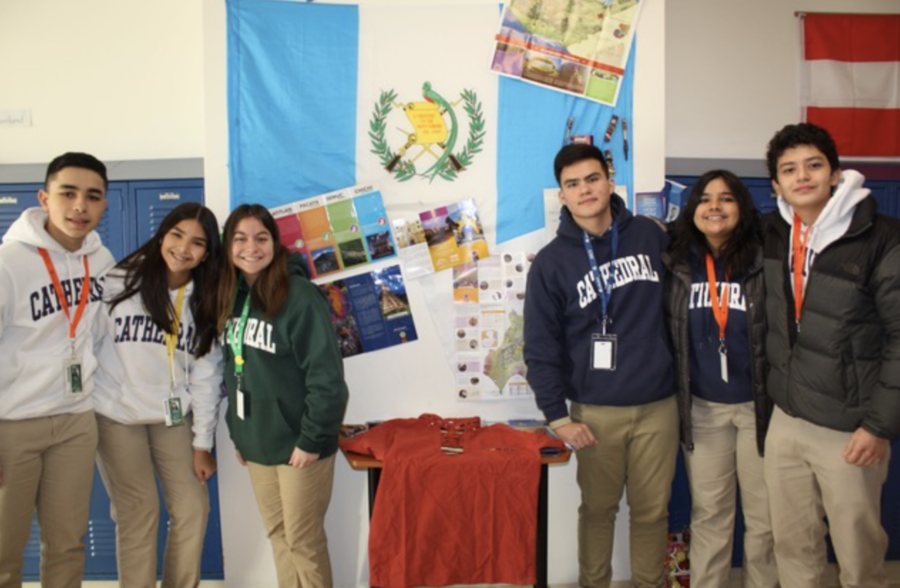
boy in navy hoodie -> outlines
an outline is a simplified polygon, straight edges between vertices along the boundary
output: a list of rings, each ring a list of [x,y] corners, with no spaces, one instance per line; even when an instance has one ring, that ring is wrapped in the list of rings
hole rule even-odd
[[[41,584],[46,588],[73,588],[81,586],[84,564],[84,538],[87,528],[98,433],[92,405],[93,374],[97,364],[93,351],[92,327],[102,299],[102,277],[115,261],[94,230],[106,207],[107,176],[105,166],[91,155],[68,152],[49,163],[44,188],[38,192],[39,207],[27,209],[7,232],[0,247],[0,357],[4,357],[4,369],[0,370],[0,588],[22,586],[22,556],[31,531],[31,519],[36,509],[41,533]]]
[[[663,314],[663,265],[660,258],[669,239],[652,219],[633,216],[615,191],[606,160],[596,146],[565,145],[555,158],[554,169],[564,206],[557,237],[539,252],[529,272],[525,305],[525,354],[529,383],[535,392],[537,403],[556,434],[577,450],[578,468],[577,477],[583,498],[579,511],[579,583],[581,587],[608,588],[612,577],[611,563],[615,521],[623,491],[627,490],[630,518],[632,585],[639,588],[661,587],[667,543],[667,509],[678,449],[678,421],[673,367]]]

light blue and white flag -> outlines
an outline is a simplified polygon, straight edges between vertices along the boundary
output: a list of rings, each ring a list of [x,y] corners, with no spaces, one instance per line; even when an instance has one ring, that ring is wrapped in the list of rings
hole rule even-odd
[[[556,186],[551,164],[565,137],[568,118],[574,118],[572,134],[592,134],[599,147],[612,151],[618,184],[634,187],[631,162],[624,160],[621,121],[609,144],[602,141],[612,114],[628,121],[632,136],[632,82],[635,50],[632,54],[616,109],[501,77],[489,71],[500,14],[496,4],[449,5],[429,1],[414,5],[341,5],[272,0],[227,0],[230,172],[232,205],[255,201],[270,207],[361,183],[379,185],[390,216],[413,218],[419,211],[474,197],[490,240],[500,243],[544,227],[543,188]]]

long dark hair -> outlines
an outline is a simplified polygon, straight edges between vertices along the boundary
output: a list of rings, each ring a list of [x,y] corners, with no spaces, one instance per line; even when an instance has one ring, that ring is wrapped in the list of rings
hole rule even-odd
[[[175,312],[170,296],[167,278],[167,265],[161,254],[161,248],[164,237],[179,223],[185,220],[196,220],[203,229],[206,239],[206,257],[190,272],[194,285],[188,304],[195,324],[197,344],[195,354],[198,358],[208,353],[217,335],[216,324],[216,299],[210,293],[215,292],[221,251],[217,219],[211,210],[197,203],[184,203],[173,209],[163,220],[153,237],[119,263],[116,268],[125,272],[123,291],[110,301],[110,314],[118,304],[139,293],[142,304],[155,324],[161,329],[171,333],[178,327],[174,323]]]
[[[674,224],[673,239],[670,250],[677,260],[689,260],[691,247],[695,245],[703,252],[711,252],[705,236],[694,224],[694,216],[703,195],[709,183],[716,179],[722,179],[736,199],[739,210],[739,219],[734,231],[719,252],[719,257],[731,271],[731,275],[735,277],[744,276],[755,260],[758,251],[762,244],[761,220],[748,189],[735,174],[726,170],[712,170],[700,176],[694,185],[680,215]]]
[[[278,314],[287,299],[288,289],[288,264],[289,250],[281,242],[278,226],[271,214],[264,206],[257,204],[244,204],[237,207],[227,219],[224,230],[222,263],[223,271],[218,284],[218,331],[224,333],[225,326],[232,313],[239,270],[234,266],[232,254],[234,236],[239,222],[247,218],[256,218],[271,235],[273,240],[274,256],[271,264],[261,271],[250,291],[252,307],[263,311],[265,317],[270,320]]]

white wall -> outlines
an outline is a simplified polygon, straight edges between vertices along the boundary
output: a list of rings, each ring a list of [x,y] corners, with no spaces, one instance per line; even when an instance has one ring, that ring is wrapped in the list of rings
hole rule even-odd
[[[800,48],[798,19],[793,16],[796,11],[805,12],[900,13],[900,3],[896,0],[757,0],[750,2],[739,0],[678,0],[669,4],[666,14],[666,158],[763,159],[766,145],[774,133],[784,125],[800,121],[800,110],[798,98]]]
[[[33,126],[25,128],[0,128],[0,164],[45,163],[65,150],[89,151],[104,160],[187,158],[201,157],[204,151],[203,56],[202,14],[200,0],[77,0],[0,0],[0,111],[31,109]]]

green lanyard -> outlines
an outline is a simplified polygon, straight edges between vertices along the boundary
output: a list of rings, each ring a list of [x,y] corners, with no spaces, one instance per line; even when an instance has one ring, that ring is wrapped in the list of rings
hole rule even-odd
[[[235,360],[235,376],[237,380],[237,389],[240,390],[243,371],[245,362],[242,354],[243,346],[243,337],[249,313],[251,298],[250,293],[248,293],[244,303],[239,323],[236,331],[233,322],[229,324],[228,335],[231,347]]]

